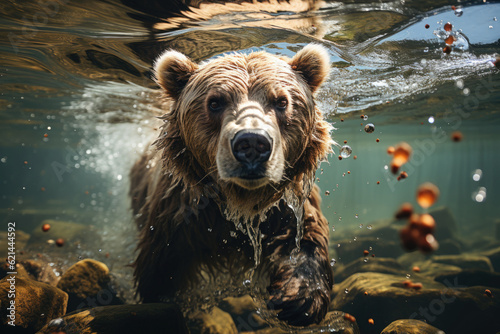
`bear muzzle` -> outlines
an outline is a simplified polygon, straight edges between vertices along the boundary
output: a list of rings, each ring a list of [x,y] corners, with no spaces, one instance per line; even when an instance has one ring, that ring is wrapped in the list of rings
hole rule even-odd
[[[257,179],[265,176],[265,169],[263,164],[268,161],[271,154],[273,141],[266,131],[259,129],[254,129],[250,130],[240,130],[231,141],[231,145],[232,153],[236,160],[242,164],[239,177],[245,179]]]

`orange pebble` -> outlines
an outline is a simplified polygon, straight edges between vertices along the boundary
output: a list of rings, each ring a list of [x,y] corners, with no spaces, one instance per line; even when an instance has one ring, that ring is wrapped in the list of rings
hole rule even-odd
[[[456,131],[452,133],[451,136],[452,141],[456,142],[460,142],[463,138],[463,134],[459,131]]]
[[[427,23],[425,26],[426,29],[429,29],[430,27],[429,23],[428,25]]]
[[[411,154],[412,154],[412,148],[409,144],[405,142],[401,142],[394,148],[393,157],[393,161],[392,159],[393,164],[399,167],[408,162]]]
[[[413,286],[413,282],[410,280],[404,280],[402,283],[403,287],[407,288],[411,288]]]
[[[339,155],[338,158],[340,160],[342,160],[342,156]]]
[[[356,322],[356,321],[355,317],[347,313],[344,314],[344,319],[352,323]]]
[[[376,142],[379,142],[381,140],[378,138],[377,137]]]
[[[411,228],[407,226],[400,230],[400,239],[402,243],[402,246],[408,251],[412,251],[416,249],[417,249],[417,241],[420,235],[420,233],[415,229]]]
[[[41,187],[41,191],[45,191],[47,189],[45,187]]]
[[[60,238],[58,238],[55,243],[57,243],[55,244],[59,247],[62,247],[64,244],[64,239]]]
[[[456,9],[456,7],[454,5],[452,6],[451,7],[451,8],[454,12]]]
[[[413,206],[409,203],[407,202],[402,204],[397,212],[395,217],[398,219],[408,218],[412,215],[413,211]]]
[[[378,184],[380,184],[380,181],[375,182]]]
[[[400,175],[398,177],[398,181],[401,179],[406,179],[408,177],[408,173],[404,171],[401,171]]]
[[[419,249],[423,252],[425,253],[429,253],[438,249],[439,245],[437,241],[432,234],[428,233],[430,234],[423,235],[417,240],[417,244]]]
[[[444,26],[444,30],[448,32],[450,32],[451,31],[453,26],[452,25],[450,22],[447,22]]]
[[[347,144],[347,140],[344,140],[344,144]]]
[[[352,172],[348,171],[347,173],[350,174]]]
[[[364,295],[368,295],[368,292],[366,291],[365,290]]]
[[[420,272],[420,268],[418,266],[414,266],[412,269],[413,272],[418,272],[416,273]]]
[[[368,322],[370,325],[374,325],[374,321],[371,317],[370,319],[369,317]]]
[[[389,146],[387,149],[387,153],[391,155],[392,154],[395,152],[395,148],[393,146]]]
[[[45,232],[49,231],[51,227],[50,224],[46,224],[48,223],[42,225],[42,231]]]
[[[49,136],[48,135],[46,132],[44,135],[45,138]]]
[[[421,283],[413,283],[411,286],[412,289],[419,290],[423,288],[423,284]]]
[[[24,161],[24,164],[27,165],[28,163],[28,161]]]
[[[342,118],[339,120],[342,122],[344,122],[344,119]]]
[[[357,159],[357,155],[354,155],[353,159]]]
[[[434,218],[429,214],[423,214],[419,216],[417,228],[424,234],[433,233],[435,229],[436,224]]]
[[[369,251],[368,250],[364,250],[363,253],[366,257],[369,253]]]
[[[448,45],[443,48],[443,52],[447,54],[450,54],[452,50],[450,46]]]
[[[433,205],[438,198],[440,193],[438,187],[433,184],[429,182],[425,182],[427,183],[421,184],[417,190],[417,201],[420,206],[425,209],[426,209]]]
[[[492,292],[490,291],[492,290],[486,289],[484,292],[484,294],[488,297],[492,298],[493,296]]]

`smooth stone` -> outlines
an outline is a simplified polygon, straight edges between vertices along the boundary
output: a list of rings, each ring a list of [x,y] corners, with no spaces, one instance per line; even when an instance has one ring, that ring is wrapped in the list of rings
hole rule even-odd
[[[69,313],[61,319],[55,319],[39,331],[38,334],[70,333],[87,334],[126,334],[149,333],[174,333],[185,334],[189,333],[182,314],[180,310],[176,305],[164,303],[152,303],[150,304],[120,305],[105,306],[97,307],[78,312]]]
[[[377,273],[359,273],[334,286],[334,298],[330,307],[334,309],[340,309],[351,314],[356,317],[361,333],[379,332],[391,322],[401,319],[412,319],[423,320],[447,333],[459,334],[482,333],[494,333],[494,330],[498,330],[498,314],[500,314],[500,298],[495,297],[500,293],[500,289],[490,288],[493,297],[489,297],[485,292],[486,287],[472,287],[464,288],[457,279],[442,284],[424,276],[411,275],[414,283],[419,282],[423,284],[422,289],[405,288],[402,283],[404,279],[399,276]],[[374,325],[367,324],[369,318],[374,319]],[[471,321],[471,319],[478,319],[478,321]]]
[[[57,287],[66,292],[69,297],[68,308],[68,312],[81,309],[98,306],[117,305],[124,303],[116,296],[116,292],[111,285],[111,279],[108,268],[104,263],[90,259],[84,259],[74,264],[62,275]]]
[[[364,262],[364,259],[359,259],[355,260],[348,264],[344,266],[340,269],[335,271],[335,283],[339,283],[355,273],[366,272],[374,272],[399,275],[403,275],[407,272],[403,268],[396,260],[392,258],[368,257],[366,262]]]
[[[472,269],[490,271],[494,271],[492,264],[489,258],[485,256],[478,255],[472,254],[462,254],[458,255],[436,255],[431,257],[431,259],[434,263],[447,264],[459,267],[463,269]]]
[[[402,320],[397,320],[393,322],[382,331],[381,334],[446,334],[437,328],[426,323],[422,321],[413,319],[400,319]]]
[[[44,326],[51,319],[60,317],[65,314],[68,300],[68,295],[61,290],[48,284],[19,276],[14,276],[16,281],[6,281],[11,278],[11,274],[0,280],[0,314],[2,326],[0,326],[1,332],[8,329],[12,330],[7,323],[10,319],[6,316],[11,312],[6,308],[11,306],[11,300],[15,300],[15,326],[21,328],[35,332]],[[15,282],[15,298],[9,298],[11,282]]]

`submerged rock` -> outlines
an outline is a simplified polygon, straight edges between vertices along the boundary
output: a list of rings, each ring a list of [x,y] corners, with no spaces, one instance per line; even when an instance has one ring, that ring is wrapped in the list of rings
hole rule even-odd
[[[500,289],[490,288],[491,296],[486,295],[484,287],[475,287],[463,288],[458,280],[444,280],[442,284],[424,276],[412,275],[413,282],[423,283],[417,289],[405,286],[403,277],[392,275],[376,273],[360,273],[351,276],[341,283],[334,286],[334,298],[330,308],[340,309],[355,316],[362,333],[379,332],[390,323],[399,319],[415,319],[422,320],[448,333],[458,334],[483,333],[496,333],[499,329],[498,314],[500,314],[500,298],[495,298],[500,291]],[[374,324],[370,325],[367,320],[371,318],[374,319]]]
[[[411,319],[400,319],[402,320],[397,320],[393,322],[382,331],[381,334],[444,334],[444,332],[422,321]]]
[[[120,305],[96,307],[79,312],[74,312],[52,322],[41,329],[37,334],[52,334],[57,331],[66,333],[91,334],[126,334],[149,333],[176,333],[183,334],[188,332],[183,316],[178,307],[172,304],[162,303],[153,303],[151,304]]]
[[[446,281],[457,281],[462,286],[470,287],[473,286],[482,286],[496,288],[500,288],[500,273],[478,270],[474,270],[468,269],[457,273],[445,274],[439,275],[435,277],[435,280],[442,283]]]
[[[200,311],[193,315],[189,317],[189,323],[188,321],[189,330],[191,334],[218,334],[220,333],[235,334],[239,333],[230,314],[222,310],[215,306],[210,312],[204,312]]]
[[[377,257],[373,258],[369,257],[366,262],[362,259],[355,260],[335,272],[335,282],[338,283],[344,280],[350,276],[356,273],[367,272],[374,272],[390,274],[398,274],[402,276],[407,272],[403,268],[395,259],[389,258],[383,258]]]
[[[463,269],[472,269],[490,271],[494,271],[492,264],[488,257],[479,255],[469,254],[461,254],[459,255],[436,255],[431,258],[434,263],[446,264],[455,266],[459,267]]]
[[[500,247],[497,247],[487,251],[481,252],[481,255],[488,257],[492,264],[494,269],[496,272],[500,272]]]
[[[68,312],[81,309],[98,306],[115,305],[124,304],[116,295],[116,292],[111,285],[111,279],[108,268],[104,263],[90,259],[85,259],[76,263],[67,270],[62,276],[57,287],[69,294],[68,308]]]
[[[339,240],[335,242],[341,246],[336,249],[339,262],[347,264],[357,259],[363,259],[364,257],[363,251],[371,249],[370,254],[373,254],[377,257],[390,257],[395,258],[404,253],[399,243],[393,240],[399,240],[397,239],[392,239],[376,237],[356,237],[358,238]],[[367,255],[369,256],[371,259],[371,255]]]
[[[15,277],[9,275],[0,281],[0,314],[2,325],[0,332],[5,332],[13,329],[7,323],[12,320],[11,314],[15,315],[15,326],[33,332],[37,331],[45,325],[51,319],[60,317],[64,315],[66,311],[68,296],[65,292],[48,284],[36,281],[19,276]],[[9,296],[12,292],[12,287],[15,287],[15,297],[11,298]],[[14,304],[15,310],[11,312],[12,308],[12,300],[16,301]]]

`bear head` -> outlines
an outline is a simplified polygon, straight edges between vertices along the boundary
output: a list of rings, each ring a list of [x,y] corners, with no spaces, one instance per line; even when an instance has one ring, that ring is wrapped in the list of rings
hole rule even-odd
[[[233,53],[197,65],[182,53],[170,50],[161,55],[155,63],[156,80],[172,103],[170,110],[163,117],[165,123],[155,145],[162,151],[163,166],[185,189],[190,201],[196,202],[201,195],[214,198],[228,219],[235,221],[248,220],[264,213],[287,193],[292,193],[299,202],[308,196],[319,161],[326,159],[333,143],[329,133],[331,126],[323,118],[314,101],[314,94],[328,75],[330,67],[328,52],[320,45],[307,45],[292,58],[275,56],[265,52],[254,52],[249,54]]]

